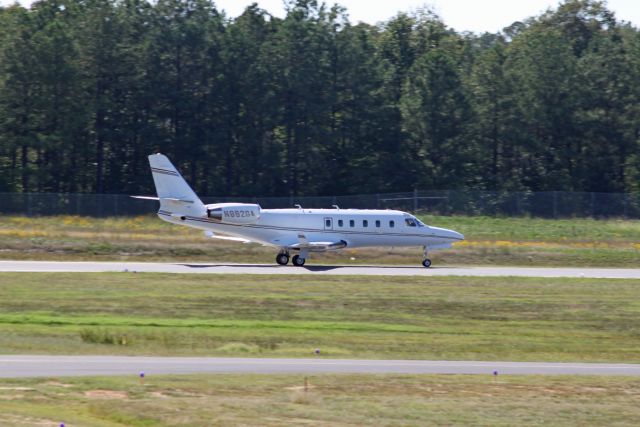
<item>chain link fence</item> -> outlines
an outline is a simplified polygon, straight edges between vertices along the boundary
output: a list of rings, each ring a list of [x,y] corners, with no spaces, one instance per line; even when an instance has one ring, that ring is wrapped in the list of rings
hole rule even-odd
[[[640,218],[640,193],[625,194],[584,192],[501,192],[479,191],[415,191],[403,193],[387,193],[360,195],[313,197],[202,197],[203,203],[236,202],[257,203],[263,208],[281,208],[292,207],[298,204],[306,208],[330,208],[335,205],[341,208],[374,209],[396,209],[410,212],[437,215],[502,216],[524,216],[550,218],[599,217]],[[154,201],[135,199],[125,195],[90,194],[24,193],[0,193],[0,214],[34,216],[59,215],[73,215],[97,217],[146,215],[157,212],[158,203]]]

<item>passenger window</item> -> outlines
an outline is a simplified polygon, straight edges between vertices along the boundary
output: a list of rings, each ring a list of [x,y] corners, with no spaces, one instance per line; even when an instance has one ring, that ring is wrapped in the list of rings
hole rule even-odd
[[[326,219],[325,222],[325,226],[328,228],[332,227],[331,226],[331,221],[330,219]]]
[[[354,220],[350,220],[350,227],[355,227],[355,222]]]
[[[338,225],[339,227],[343,227],[343,220],[339,219],[341,220],[338,220]]]
[[[376,220],[375,223],[375,225],[378,229],[381,225],[381,224],[380,220]]]
[[[363,223],[363,227],[368,227],[368,220],[363,220],[362,225]]]
[[[392,220],[390,221],[389,222],[389,226],[390,228],[394,228],[395,224],[396,223]]]

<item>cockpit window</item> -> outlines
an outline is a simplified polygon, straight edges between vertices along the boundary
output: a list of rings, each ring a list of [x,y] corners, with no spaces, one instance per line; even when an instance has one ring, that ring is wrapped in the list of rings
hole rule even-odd
[[[405,220],[406,225],[410,227],[425,227],[426,225],[416,218],[414,217],[406,217]]]
[[[412,227],[416,227],[417,225],[417,221],[412,218],[405,218],[405,222],[407,226]]]

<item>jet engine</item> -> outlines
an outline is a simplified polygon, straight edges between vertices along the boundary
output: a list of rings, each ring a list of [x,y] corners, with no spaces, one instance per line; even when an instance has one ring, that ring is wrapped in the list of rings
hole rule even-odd
[[[221,203],[219,204],[207,205],[207,217],[217,222],[232,224],[249,224],[254,223],[259,219],[261,212],[261,207],[256,204],[228,203]]]

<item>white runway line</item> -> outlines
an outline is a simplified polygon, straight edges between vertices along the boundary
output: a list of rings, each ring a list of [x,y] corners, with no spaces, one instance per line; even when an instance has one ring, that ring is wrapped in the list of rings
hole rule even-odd
[[[42,261],[0,261],[0,272],[144,272],[167,273],[220,274],[273,274],[296,275],[361,275],[384,276],[467,276],[494,277],[526,277],[640,279],[640,269],[598,268],[582,268],[578,267],[556,268],[532,267],[440,267],[424,268],[420,266],[342,266],[308,265],[303,267],[283,266],[268,264],[201,263],[179,263],[107,262],[64,262]]]

